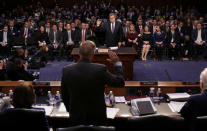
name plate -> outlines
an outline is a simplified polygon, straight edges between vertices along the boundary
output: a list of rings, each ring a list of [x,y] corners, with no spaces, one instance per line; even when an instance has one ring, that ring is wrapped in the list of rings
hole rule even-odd
[[[140,85],[158,85],[158,82],[152,82],[154,81],[150,82],[152,81],[147,81],[145,82],[140,82]]]
[[[183,85],[196,85],[200,84],[200,82],[182,82]]]
[[[108,53],[108,49],[98,49],[98,53]]]
[[[50,84],[50,82],[33,82],[32,85],[44,85],[49,86]]]

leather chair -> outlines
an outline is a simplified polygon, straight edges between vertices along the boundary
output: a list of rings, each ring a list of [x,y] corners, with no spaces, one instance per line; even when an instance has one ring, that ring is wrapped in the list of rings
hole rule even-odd
[[[9,109],[4,111],[0,116],[0,125],[1,129],[5,129],[5,131],[15,131],[13,130],[20,131],[48,131],[49,128],[48,125],[45,115],[45,111],[44,110],[34,109],[17,109],[13,108],[15,109]]]
[[[115,127],[103,126],[90,126],[78,125],[80,126],[76,126],[65,128],[58,128],[57,131],[115,131]]]
[[[119,130],[117,131],[123,131],[125,130],[130,131],[153,130],[158,131],[156,130],[163,131],[184,131],[185,129],[184,123],[184,119],[182,118],[176,118],[160,115],[154,115],[150,116],[145,116],[137,118],[129,118],[126,123],[119,126],[120,127],[115,127]]]

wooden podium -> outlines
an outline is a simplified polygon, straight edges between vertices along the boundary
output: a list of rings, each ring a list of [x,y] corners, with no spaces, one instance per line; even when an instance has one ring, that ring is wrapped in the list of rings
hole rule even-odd
[[[132,80],[133,78],[133,64],[135,55],[137,54],[134,48],[130,47],[126,47],[124,48],[120,48],[116,50],[113,51],[116,52],[119,57],[120,61],[122,61],[124,72],[124,76],[126,80]],[[92,62],[94,63],[98,63],[105,64],[107,67],[109,71],[113,73],[114,68],[112,64],[107,61],[108,57],[108,53],[106,52],[99,52],[99,49],[98,51],[97,49]],[[74,59],[74,60],[76,63],[79,59],[79,48],[74,48],[72,51],[71,55],[73,55]]]

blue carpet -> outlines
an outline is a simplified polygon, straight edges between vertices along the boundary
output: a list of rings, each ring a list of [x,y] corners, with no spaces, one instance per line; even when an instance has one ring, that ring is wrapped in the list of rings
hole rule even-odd
[[[182,61],[184,62],[176,61],[172,61],[166,60],[159,62],[161,61],[155,61],[151,60],[145,61],[140,61],[136,60],[134,63],[134,79],[132,80],[139,81],[199,81],[200,72],[206,67],[207,63],[207,62],[203,61],[204,60],[198,61]],[[46,65],[46,67],[40,69],[40,74],[39,81],[57,81],[61,80],[62,68],[67,65],[73,63],[73,62],[62,61],[58,62],[59,61],[54,61],[50,64]]]

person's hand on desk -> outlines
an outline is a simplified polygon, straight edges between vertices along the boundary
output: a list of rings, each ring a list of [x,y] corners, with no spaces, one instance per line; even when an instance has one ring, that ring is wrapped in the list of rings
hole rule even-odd
[[[109,51],[108,53],[109,57],[110,58],[106,60],[109,61],[111,63],[115,64],[119,62],[120,62],[119,59],[119,58],[115,52]]]

